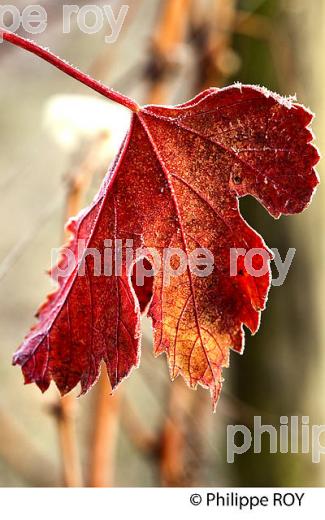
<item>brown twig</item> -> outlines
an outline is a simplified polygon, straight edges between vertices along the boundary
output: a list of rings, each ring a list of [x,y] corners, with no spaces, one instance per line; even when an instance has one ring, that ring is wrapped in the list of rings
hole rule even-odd
[[[146,75],[150,85],[149,92],[147,98],[148,103],[157,104],[165,102],[168,95],[168,87],[170,72],[174,70],[175,60],[175,54],[178,46],[182,41],[186,32],[189,7],[192,0],[166,0],[152,40],[151,57],[146,69]]]
[[[75,409],[76,405],[74,395],[70,394],[59,400],[57,404],[52,407],[53,414],[57,421],[58,434],[59,438],[62,461],[63,482],[66,487],[78,487],[82,485],[81,469],[79,460],[79,456],[75,428]]]
[[[115,457],[119,423],[119,414],[121,394],[120,388],[116,394],[111,395],[111,388],[105,366],[103,365],[100,377],[96,389],[97,393],[96,400],[96,405],[94,413],[94,424],[90,455],[89,480],[89,486],[94,487],[107,487],[113,485],[114,477]]]
[[[171,385],[170,392],[167,416],[163,427],[161,441],[160,469],[162,485],[167,486],[180,486],[185,485],[185,443],[187,422],[189,409],[192,398],[190,391],[186,386],[183,380],[179,378]]]

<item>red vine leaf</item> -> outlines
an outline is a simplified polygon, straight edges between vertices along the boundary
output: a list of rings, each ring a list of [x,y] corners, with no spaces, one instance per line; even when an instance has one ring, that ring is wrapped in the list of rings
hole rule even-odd
[[[298,213],[308,205],[318,180],[313,167],[320,158],[316,149],[311,143],[312,135],[308,127],[313,115],[302,106],[257,87],[238,85],[223,89],[209,89],[187,103],[176,107],[146,106],[134,114],[129,132],[115,162],[93,203],[68,224],[73,237],[68,247],[76,259],[78,242],[84,239],[86,247],[100,252],[102,258],[108,249],[106,240],[121,240],[122,272],[117,275],[94,275],[95,261],[91,255],[78,259],[71,275],[59,279],[59,287],[39,311],[37,324],[31,331],[14,357],[14,363],[21,365],[27,383],[35,382],[44,392],[53,379],[63,395],[80,383],[83,394],[96,382],[102,359],[106,362],[111,383],[114,388],[138,364],[140,355],[140,313],[146,309],[153,322],[155,354],[166,352],[172,380],[180,373],[192,388],[199,384],[210,389],[215,404],[220,393],[222,368],[229,365],[229,348],[242,353],[244,344],[243,324],[255,333],[259,325],[260,312],[264,309],[270,282],[270,272],[258,277],[250,274],[243,263],[235,276],[229,276],[229,248],[258,248],[268,252],[263,240],[240,216],[238,198],[249,194],[257,198],[270,214],[277,218],[282,214]],[[179,248],[187,259],[195,248],[207,248],[214,256],[214,269],[208,277],[195,276],[189,266],[178,276],[171,276],[169,285],[165,283],[163,268],[152,278],[146,278],[144,286],[136,286],[134,265],[126,267],[127,240],[134,240],[134,247],[154,248],[161,253],[168,248]],[[156,266],[154,258],[149,255],[144,267]],[[61,269],[66,267],[67,259],[64,255],[59,265]],[[254,268],[259,269],[261,257],[256,256]],[[84,276],[77,271],[83,262]]]

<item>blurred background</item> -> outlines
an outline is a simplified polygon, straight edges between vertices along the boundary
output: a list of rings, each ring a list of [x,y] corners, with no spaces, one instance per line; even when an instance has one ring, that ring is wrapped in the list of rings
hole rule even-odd
[[[259,333],[253,338],[247,333],[245,355],[231,354],[231,368],[224,371],[225,383],[216,414],[212,414],[209,395],[205,390],[190,391],[180,379],[170,384],[165,357],[153,359],[150,324],[145,318],[141,366],[112,396],[105,376],[88,395],[76,400],[77,392],[61,401],[54,386],[44,396],[32,385],[24,387],[20,369],[11,367],[11,356],[30,327],[35,310],[53,286],[44,271],[50,266],[50,249],[63,243],[63,222],[93,198],[127,128],[129,114],[28,53],[4,43],[0,45],[0,89],[0,228],[0,324],[0,486],[323,486],[325,482],[325,460],[313,465],[310,454],[269,454],[269,439],[265,435],[260,455],[250,451],[235,458],[233,465],[226,462],[226,424],[252,425],[255,415],[261,416],[262,423],[279,426],[280,416],[309,416],[311,424],[325,424],[324,394],[325,352],[324,299],[324,240],[325,192],[321,185],[310,208],[300,215],[274,221],[251,197],[241,201],[241,209],[248,222],[263,236],[270,247],[279,249],[283,259],[289,247],[297,248],[293,263],[283,286],[272,288]],[[321,152],[324,147],[325,131],[324,91],[325,2],[316,0],[132,0],[116,43],[106,44],[103,38],[111,33],[107,22],[98,34],[84,35],[73,21],[70,34],[62,34],[62,1],[38,0],[48,13],[48,28],[34,39],[96,78],[143,103],[182,103],[206,87],[228,85],[235,81],[263,85],[284,95],[294,95],[317,114],[313,126]],[[111,5],[116,15],[126,1],[95,1],[98,6]],[[30,3],[23,0],[11,3],[21,9]],[[93,2],[73,0],[80,6]],[[17,33],[27,36],[22,28]]]

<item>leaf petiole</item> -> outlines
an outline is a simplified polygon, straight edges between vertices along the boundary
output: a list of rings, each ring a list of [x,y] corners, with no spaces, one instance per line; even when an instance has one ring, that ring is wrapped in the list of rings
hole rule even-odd
[[[110,88],[86,74],[82,72],[67,62],[61,59],[51,52],[32,41],[24,38],[4,29],[0,28],[0,38],[34,54],[38,56],[60,70],[97,92],[109,99],[122,105],[134,112],[138,112],[140,109],[139,105],[134,101],[128,97]]]

